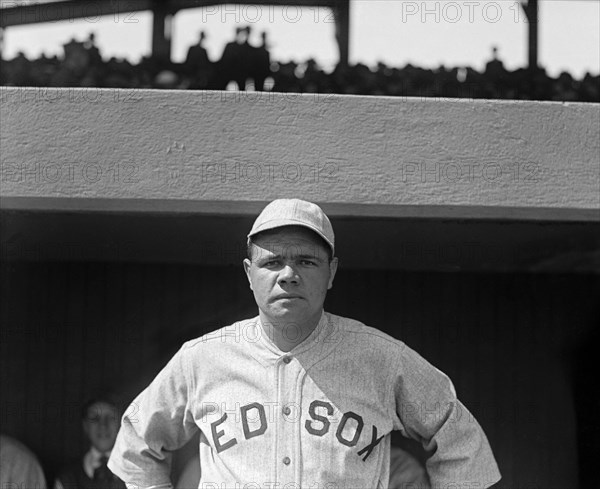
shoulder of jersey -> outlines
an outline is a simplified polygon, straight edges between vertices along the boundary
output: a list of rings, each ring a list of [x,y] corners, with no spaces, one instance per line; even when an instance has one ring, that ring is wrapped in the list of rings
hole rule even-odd
[[[342,341],[350,344],[357,342],[363,345],[367,344],[375,348],[394,349],[407,347],[403,342],[376,328],[368,326],[357,320],[329,314],[335,326],[344,339]]]
[[[258,327],[258,317],[237,321],[233,324],[227,325],[199,337],[185,342],[182,347],[183,350],[200,348],[204,345],[225,344],[234,344],[239,343],[239,338],[249,334],[248,332],[248,328]]]

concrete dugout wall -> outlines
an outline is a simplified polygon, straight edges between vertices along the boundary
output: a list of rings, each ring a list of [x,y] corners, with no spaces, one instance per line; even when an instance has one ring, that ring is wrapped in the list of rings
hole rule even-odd
[[[590,104],[503,102],[298,94],[80,89],[2,88],[2,206],[13,209],[144,210],[254,214],[261,204],[279,196],[297,195],[326,204],[334,215],[401,217],[482,218],[597,221],[600,142],[598,136],[599,106]]]

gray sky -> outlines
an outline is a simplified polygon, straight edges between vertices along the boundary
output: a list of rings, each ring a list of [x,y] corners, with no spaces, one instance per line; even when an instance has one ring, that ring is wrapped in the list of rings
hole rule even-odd
[[[498,46],[500,57],[509,69],[526,66],[527,22],[516,0],[467,1],[352,0],[350,60],[374,66],[379,60],[396,67],[409,63],[422,67],[453,66],[472,66],[480,70],[490,58],[492,46]],[[179,12],[174,19],[172,58],[182,62],[189,46],[197,41],[199,31],[204,30],[207,35],[205,45],[212,60],[218,59],[226,42],[231,41],[236,24],[253,26],[253,41],[258,42],[259,33],[264,30],[268,33],[270,50],[274,59],[303,61],[311,57],[328,70],[336,63],[337,55],[332,18],[328,10],[288,7],[222,5],[206,9],[192,9]],[[151,14],[146,12],[96,18],[91,10],[90,18],[79,21],[69,21],[10,28],[5,33],[4,58],[12,58],[20,49],[30,56],[62,54],[62,45],[72,39],[84,40],[92,30],[96,33],[97,42],[104,57],[123,57],[135,61],[150,52]],[[600,2],[593,0],[542,0],[540,8],[540,62],[553,77],[565,70],[580,78],[586,71],[600,74]],[[2,0],[2,6],[12,3]]]

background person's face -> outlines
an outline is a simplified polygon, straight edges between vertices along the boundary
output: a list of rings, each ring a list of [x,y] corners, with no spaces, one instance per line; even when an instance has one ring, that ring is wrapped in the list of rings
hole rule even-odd
[[[263,316],[272,323],[280,324],[286,322],[288,326],[303,325],[308,321],[318,320],[322,310],[327,290],[331,288],[337,267],[337,257],[329,263],[327,246],[311,231],[302,227],[288,226],[269,232],[260,234],[253,240],[252,261],[244,259],[244,266],[257,304]]]
[[[117,409],[110,404],[103,402],[98,402],[89,407],[86,417],[83,422],[83,428],[92,446],[101,452],[112,450],[115,442],[119,427],[119,415]]]

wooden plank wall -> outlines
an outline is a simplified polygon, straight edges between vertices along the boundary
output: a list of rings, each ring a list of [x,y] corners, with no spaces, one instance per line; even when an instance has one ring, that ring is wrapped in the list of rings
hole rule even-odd
[[[484,427],[496,453],[504,478],[500,487],[542,488],[576,487],[578,476],[585,482],[591,454],[599,452],[593,414],[598,398],[598,382],[591,383],[588,367],[594,359],[593,343],[598,337],[599,310],[593,298],[600,295],[600,277],[591,275],[533,275],[413,273],[341,270],[328,300],[329,311],[356,318],[400,338],[453,378],[459,395]],[[63,461],[77,456],[83,449],[78,408],[87,397],[110,388],[126,404],[156,373],[183,341],[241,318],[255,315],[255,305],[240,267],[211,268],[179,265],[110,263],[11,263],[3,263],[1,273],[2,328],[0,391],[1,431],[17,436],[38,453],[50,477]]]

